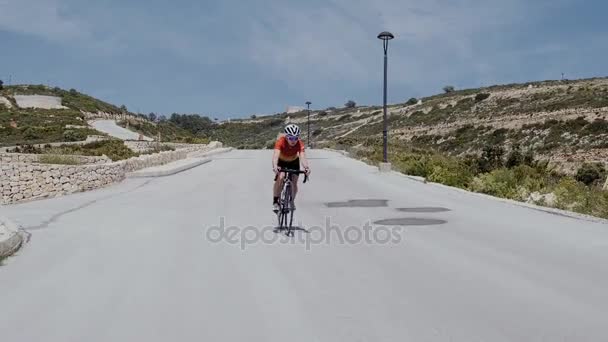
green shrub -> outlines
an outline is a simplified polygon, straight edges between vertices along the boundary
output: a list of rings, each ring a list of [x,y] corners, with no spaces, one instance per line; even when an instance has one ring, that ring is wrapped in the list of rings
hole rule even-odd
[[[504,128],[500,128],[495,130],[491,132],[491,134],[485,136],[486,144],[493,145],[503,145],[506,140],[508,132],[510,132],[508,130]]]
[[[534,167],[527,165],[520,165],[513,168],[512,171],[515,175],[515,178],[519,187],[524,188],[527,194],[540,191],[546,188],[552,181],[554,177],[551,173],[546,170],[540,168]]]
[[[586,212],[588,206],[589,190],[583,183],[577,181],[573,178],[569,177],[564,177],[557,185],[553,192],[556,197],[556,201],[555,206],[560,209],[569,210],[580,212]]]
[[[478,164],[477,169],[482,173],[486,173],[503,166],[503,162],[504,150],[502,146],[496,145],[487,145],[483,148],[481,157],[478,160]]]
[[[578,170],[575,178],[576,180],[589,186],[595,183],[599,183],[605,180],[606,174],[606,169],[602,163],[584,163]]]
[[[521,152],[519,144],[515,144],[512,148],[512,149],[508,155],[506,160],[505,165],[507,168],[511,168],[524,164],[524,156]]]
[[[523,159],[523,164],[526,165],[532,166],[533,165],[535,160],[534,153],[532,149],[530,149],[524,154]]]
[[[475,102],[480,102],[490,97],[490,94],[488,93],[480,93],[475,96]]]
[[[547,186],[549,175],[540,171],[535,168],[525,165],[519,165],[512,169],[502,168],[494,170],[491,172],[480,175],[471,181],[470,189],[474,191],[488,194],[499,197],[520,200],[526,200],[529,195],[533,192],[537,192],[542,190]]]
[[[350,100],[346,102],[345,105],[346,108],[352,108],[356,107],[356,102],[352,100]]]
[[[85,135],[82,131],[72,130],[67,130],[63,132],[63,137],[65,141],[69,142],[78,141],[82,141],[86,139],[86,133]]]
[[[14,153],[33,154],[38,154],[42,153],[43,150],[39,148],[29,144],[25,144],[25,145],[16,146],[15,148],[9,151],[9,152]]]
[[[433,171],[433,166],[431,162],[431,158],[428,156],[413,156],[405,159],[402,163],[405,173],[410,175],[424,177],[428,177]]]
[[[472,173],[463,165],[459,163],[447,163],[443,165],[437,165],[433,166],[433,170],[428,177],[428,180],[432,182],[440,183],[445,185],[463,188],[467,188],[473,177]]]
[[[186,137],[181,140],[183,143],[194,144],[207,144],[211,141],[207,138],[197,137],[187,136],[189,137]]]
[[[585,127],[584,126],[583,133],[586,134],[593,135],[604,134],[608,132],[608,121],[607,121],[603,119],[595,119],[594,121],[590,123]]]
[[[455,88],[452,86],[448,85],[448,86],[443,87],[443,91],[446,93],[450,93],[455,91]]]
[[[72,156],[64,155],[46,155],[44,154],[39,157],[39,163],[50,164],[74,165],[76,165],[80,164],[78,160]]]
[[[408,105],[413,105],[418,103],[418,100],[414,97],[410,98],[406,103]]]
[[[28,127],[24,129],[22,133],[24,138],[28,140],[34,140],[41,139],[43,136],[42,130],[39,129],[34,127]]]
[[[518,189],[517,188],[517,181],[514,171],[507,169],[501,168],[492,171],[492,172],[483,174],[476,177],[471,183],[471,190],[499,197],[508,198],[512,198],[516,197]]]
[[[117,140],[106,140],[104,141],[98,141],[89,143],[81,146],[80,151],[81,152],[86,155],[98,156],[105,155],[109,158],[114,161],[126,159],[137,156],[138,155],[126,146],[123,141]],[[77,149],[79,147],[73,147]]]

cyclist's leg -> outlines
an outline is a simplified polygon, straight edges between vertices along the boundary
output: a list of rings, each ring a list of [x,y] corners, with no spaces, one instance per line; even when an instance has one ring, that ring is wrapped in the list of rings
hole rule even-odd
[[[279,174],[273,185],[273,204],[276,203],[281,194],[284,175],[283,173],[279,173]],[[283,161],[279,159],[277,167],[278,166],[279,168],[283,168],[287,166],[287,164]]]
[[[282,189],[282,185],[284,177],[284,175],[283,173],[279,173],[279,175],[274,183],[273,190],[273,198],[275,198],[279,197]]]
[[[291,180],[292,178],[292,203],[295,199],[298,191],[298,183],[299,175],[297,174],[293,174]],[[291,168],[296,170],[300,170],[300,162],[299,158],[298,158],[291,163]]]
[[[297,175],[292,175],[292,197],[295,201],[296,194],[297,196],[298,188],[298,182],[299,176]]]

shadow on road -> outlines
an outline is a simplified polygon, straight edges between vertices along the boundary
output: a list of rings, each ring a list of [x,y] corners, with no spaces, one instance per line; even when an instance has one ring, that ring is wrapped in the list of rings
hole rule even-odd
[[[307,229],[300,227],[294,226],[296,227],[292,227],[291,229],[293,232],[300,231],[309,234],[309,232]],[[285,228],[275,227],[273,231],[275,233],[283,233],[287,232],[287,229]]]

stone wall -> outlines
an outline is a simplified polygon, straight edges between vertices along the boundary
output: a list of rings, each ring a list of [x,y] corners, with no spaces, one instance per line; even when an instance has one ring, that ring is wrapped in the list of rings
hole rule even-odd
[[[10,162],[0,159],[0,204],[8,204],[37,199],[60,196],[72,193],[100,188],[122,180],[126,177],[126,173],[135,171],[145,168],[161,165],[186,158],[190,152],[209,150],[211,145],[198,145],[198,146],[136,157],[121,161],[91,165],[58,165],[34,163],[21,160],[17,162]]]
[[[103,141],[112,139],[113,138],[109,136],[93,135],[88,135],[84,143],[88,143],[92,142]]]
[[[153,141],[124,141],[125,145],[132,150],[139,153],[148,151],[152,150],[156,147],[158,143]],[[171,147],[175,149],[202,149],[208,147],[208,145],[194,144],[178,143],[162,142],[159,144]]]
[[[20,163],[3,163],[0,167],[0,181],[1,199],[0,204],[8,204],[26,200],[59,196],[67,194],[101,187],[123,179],[124,177],[123,166],[116,163],[100,165],[90,165],[78,166]]]
[[[178,150],[176,151],[167,151],[153,154],[149,155],[144,155],[137,157],[131,158],[125,161],[121,161],[116,163],[124,163],[123,169],[125,173],[131,172],[145,168],[150,167],[166,164],[175,161],[187,158],[188,150]]]
[[[87,121],[97,119],[118,120],[116,121],[127,120],[150,123],[155,125],[155,123],[134,115],[118,113],[112,113],[100,112],[102,111],[96,113],[81,111]]]
[[[128,148],[137,153],[140,153],[148,151],[153,150],[157,143],[156,142],[142,141],[124,141],[124,143]]]
[[[102,164],[106,163],[111,162],[111,159],[105,156],[92,156],[70,155],[37,154],[6,153],[0,153],[0,162],[5,163],[40,163],[40,156],[57,157],[64,157],[69,158],[76,161],[80,164]]]

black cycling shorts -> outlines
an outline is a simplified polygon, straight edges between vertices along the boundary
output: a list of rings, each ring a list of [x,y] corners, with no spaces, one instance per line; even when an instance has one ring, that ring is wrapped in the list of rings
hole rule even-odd
[[[296,160],[290,161],[284,161],[280,159],[279,158],[277,165],[279,168],[283,168],[295,170],[300,170],[300,162],[299,158],[294,159]]]

